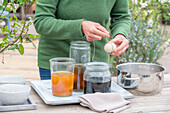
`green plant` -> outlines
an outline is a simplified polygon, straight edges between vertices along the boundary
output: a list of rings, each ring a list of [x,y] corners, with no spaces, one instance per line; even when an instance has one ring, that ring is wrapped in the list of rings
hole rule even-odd
[[[25,19],[20,21],[18,19],[15,15],[14,16],[9,18],[10,22],[12,19],[14,22],[11,26],[10,25],[11,29],[10,31],[7,26],[3,27],[4,26],[0,27],[2,33],[1,37],[3,38],[0,43],[0,53],[4,52],[6,50],[12,50],[17,49],[21,55],[24,54],[24,48],[22,44],[24,39],[30,42],[35,46],[35,45],[32,41],[32,39],[35,39],[39,35],[35,36],[31,34],[28,34],[29,28],[29,27],[32,23],[32,18],[30,17],[28,17],[29,21],[27,23],[26,18],[27,20],[26,16],[29,9],[32,5],[32,4],[36,2],[36,0],[9,0],[9,3],[7,3],[7,0],[4,0],[2,4],[0,5],[0,9],[2,12],[0,14],[0,18],[2,23],[2,19],[8,18],[6,16],[2,16],[2,15],[4,12],[5,11],[13,12],[15,14],[16,13],[16,9],[22,6],[24,6],[25,10]]]
[[[170,13],[169,15],[170,7],[169,8],[170,4],[169,0],[129,0],[130,10],[129,8],[130,12],[140,13],[140,14],[142,13],[146,18],[147,19],[153,18],[151,19],[154,21],[154,25],[157,26],[158,26],[158,25],[162,19],[163,17],[165,20],[169,20],[170,18]]]
[[[168,34],[168,33],[165,29],[166,26],[164,24],[163,28],[160,23],[159,16],[163,14],[160,11],[159,13],[161,14],[155,14],[158,16],[153,15],[153,12],[158,12],[152,10],[158,10],[156,9],[152,9],[148,10],[147,6],[145,7],[141,7],[141,5],[137,4],[137,5],[131,2],[130,2],[131,22],[131,26],[128,38],[129,40],[129,47],[127,51],[121,55],[119,56],[111,56],[110,61],[110,62],[113,66],[113,71],[115,74],[116,76],[117,72],[117,71],[115,67],[119,64],[123,63],[132,62],[139,62],[154,63],[158,63],[158,59],[163,55],[164,51],[167,47],[170,47],[170,40]],[[155,0],[150,0],[151,3],[151,1],[153,2]],[[136,1],[139,2],[139,0]]]

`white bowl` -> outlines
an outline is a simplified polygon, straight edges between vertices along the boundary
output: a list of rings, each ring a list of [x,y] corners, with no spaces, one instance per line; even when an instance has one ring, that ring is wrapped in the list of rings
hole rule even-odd
[[[24,85],[26,81],[26,78],[21,76],[13,75],[0,75],[0,85],[3,84],[23,84]]]
[[[0,102],[5,105],[14,105],[23,104],[29,97],[31,89],[31,87],[26,85],[14,84],[2,84],[4,85],[0,85]]]

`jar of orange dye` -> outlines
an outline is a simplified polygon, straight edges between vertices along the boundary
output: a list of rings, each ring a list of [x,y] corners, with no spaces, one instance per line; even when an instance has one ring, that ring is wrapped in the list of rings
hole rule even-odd
[[[75,60],[72,58],[52,58],[54,59],[50,59],[51,76],[52,84],[52,92],[54,96],[68,96],[72,95],[73,88],[74,76],[74,70]]]

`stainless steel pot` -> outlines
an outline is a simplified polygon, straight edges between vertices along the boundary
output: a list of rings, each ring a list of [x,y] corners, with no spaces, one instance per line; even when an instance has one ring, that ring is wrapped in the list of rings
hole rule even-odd
[[[117,83],[124,88],[129,90],[132,94],[137,95],[152,95],[160,93],[160,92],[162,89],[163,84],[163,80],[164,76],[163,77],[163,72],[165,69],[165,68],[159,65],[150,63],[123,63],[125,64],[121,64],[116,67],[118,70],[118,72]]]

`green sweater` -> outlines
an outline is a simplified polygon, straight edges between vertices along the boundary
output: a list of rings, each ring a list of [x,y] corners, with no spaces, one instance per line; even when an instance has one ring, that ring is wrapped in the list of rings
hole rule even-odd
[[[107,27],[109,24],[109,16],[111,17],[110,24],[110,28],[112,36],[111,38],[118,34],[122,34],[127,37],[130,26],[130,21],[128,9],[128,0],[38,0],[37,4],[36,5],[36,10],[34,19],[34,23],[36,31],[40,34],[38,52],[38,66],[42,68],[49,69],[50,69],[50,66],[49,59],[56,57],[69,57],[69,52],[70,42],[74,40],[82,40],[86,41],[86,38],[83,37],[81,30],[81,26],[82,20],[86,20],[95,22],[99,23],[103,26],[108,30],[110,29]],[[105,62],[109,62],[109,54],[104,51],[104,45],[107,43],[108,39],[104,37],[99,41],[94,41],[95,43],[95,55],[94,60],[96,61]],[[94,47],[93,49],[93,44],[91,41],[91,56],[92,58]]]

